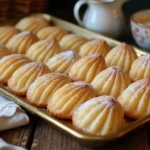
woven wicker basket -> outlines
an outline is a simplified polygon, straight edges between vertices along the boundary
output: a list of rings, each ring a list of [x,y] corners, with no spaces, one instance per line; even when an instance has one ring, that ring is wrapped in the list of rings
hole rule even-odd
[[[11,17],[11,18],[13,17],[24,16],[30,13],[40,12],[44,12],[46,9],[46,5],[48,0],[0,0],[0,21],[4,21]]]

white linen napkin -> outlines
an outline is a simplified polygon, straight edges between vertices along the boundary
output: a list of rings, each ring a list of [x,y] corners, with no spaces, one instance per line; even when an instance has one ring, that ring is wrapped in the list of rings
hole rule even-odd
[[[18,105],[12,101],[7,100],[7,99],[2,96],[0,96],[0,131],[13,128],[25,125],[29,123],[29,118],[23,109]]]
[[[7,143],[3,140],[0,138],[0,150],[24,150],[26,149],[16,146],[12,145]]]

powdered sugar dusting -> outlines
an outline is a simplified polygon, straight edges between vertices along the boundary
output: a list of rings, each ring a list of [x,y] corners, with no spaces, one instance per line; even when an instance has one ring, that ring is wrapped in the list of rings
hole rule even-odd
[[[70,60],[77,59],[75,58],[79,56],[75,53],[77,52],[71,51],[64,51],[66,52],[62,52],[58,54],[57,54],[49,59],[48,62],[50,61],[51,62],[57,62],[58,58],[59,60],[61,56],[62,59],[63,57],[67,59],[68,60]]]
[[[34,94],[33,93],[33,91],[32,91],[36,85],[36,82],[33,82],[33,84],[32,82],[28,88],[27,95]],[[34,95],[32,95],[32,96],[33,96]]]
[[[140,59],[145,60],[150,60],[150,54],[145,54],[147,55],[143,55],[139,56],[138,60],[139,59],[142,60]]]
[[[41,69],[44,65],[44,64],[37,62],[32,62],[30,63],[29,63],[21,67],[24,71],[28,70],[30,68],[37,68]]]
[[[25,58],[20,54],[11,54],[13,55],[4,56],[0,61],[0,62],[4,62],[10,59],[20,57],[21,58]]]
[[[77,53],[73,51],[69,50],[70,51],[66,51],[62,53],[64,57],[65,57],[70,60],[71,59],[72,59],[77,56]]]
[[[137,92],[137,89],[140,93],[144,93],[145,92],[144,89],[145,86],[149,87],[150,85],[150,79],[142,79],[138,81],[131,84],[127,89],[122,92],[122,93],[126,93],[127,91],[133,93],[133,94]],[[140,91],[139,89],[140,87]],[[141,88],[142,87],[144,88]]]
[[[85,82],[81,81],[77,81],[79,82],[74,82],[72,83],[76,86],[83,87],[88,87],[92,89],[94,88],[89,84]]]
[[[122,73],[123,72],[121,68],[118,66],[112,66],[114,67],[110,67],[100,72],[96,77],[100,77],[104,75],[105,74],[109,74],[113,72],[114,71]]]
[[[112,107],[116,105],[117,104],[118,104],[117,100],[112,96],[98,96],[100,97],[93,98],[80,105],[77,110],[83,109],[87,107],[91,107],[91,105],[93,105],[98,106],[98,104],[100,109],[102,109],[100,108],[105,106],[108,107]],[[78,113],[78,112],[79,111],[75,112]]]
[[[115,97],[111,96],[101,96],[103,100],[102,103],[104,105],[108,105],[106,106],[111,107],[117,103],[117,99],[116,101]]]
[[[10,57],[8,56],[4,56],[0,61],[0,62],[4,62],[10,59]]]
[[[144,85],[149,85],[150,83],[150,79],[142,79],[134,83],[136,84],[140,87]]]
[[[58,63],[56,62],[60,59],[59,56],[61,54],[56,54],[56,55],[52,57],[48,60],[46,64],[48,65],[50,63],[56,63],[54,62]]]
[[[136,92],[135,87],[131,86],[128,88],[129,91],[134,94]],[[126,90],[125,89],[125,91],[126,91]]]
[[[99,54],[92,54],[90,55],[89,56],[89,57],[94,58],[100,58],[102,56]]]
[[[23,71],[26,71],[34,65],[32,63],[28,63],[30,64],[27,64],[21,67],[20,69],[23,69]]]
[[[25,31],[23,32],[22,32],[16,35],[18,37],[27,35],[32,34],[30,31]]]
[[[37,82],[33,82],[32,85],[31,83],[28,89],[33,89],[35,87],[35,83]]]

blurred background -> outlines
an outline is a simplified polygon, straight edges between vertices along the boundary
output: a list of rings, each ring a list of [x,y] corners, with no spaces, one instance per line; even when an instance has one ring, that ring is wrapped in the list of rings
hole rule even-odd
[[[77,24],[73,15],[73,10],[75,3],[79,0],[0,0],[0,21],[5,21],[10,18],[18,17],[27,15],[31,13],[42,12],[50,14],[57,17]],[[132,14],[137,11],[150,8],[150,0],[126,0],[126,1],[122,7],[123,12],[126,20],[126,24],[127,32],[123,33],[120,37],[116,38],[120,40],[120,41],[124,41],[125,38],[127,40],[125,41],[133,44],[134,43],[135,44],[133,39],[131,35],[129,24],[129,19],[131,15]],[[82,17],[87,7],[85,4],[81,9],[81,14],[80,14]],[[118,0],[120,1],[122,0]]]
[[[75,4],[78,0],[0,0],[0,21],[3,21],[11,17],[22,16],[26,15],[30,13],[39,12],[44,12],[49,13],[58,17],[63,18],[69,21],[75,21],[74,17],[73,16],[73,8]],[[123,10],[126,16],[127,16],[137,11],[142,9],[146,9],[150,8],[150,0],[127,0],[125,4],[123,6]],[[86,7],[85,5],[81,10],[83,13]],[[122,0],[118,0],[120,1]]]
[[[73,7],[76,2],[76,0],[0,0],[0,21],[4,21],[8,19],[9,18],[17,17],[20,16],[24,16],[30,13],[40,12],[44,12],[49,13],[56,16],[65,18],[71,20],[69,19],[73,18],[73,12],[72,14]]]
[[[73,8],[75,4],[78,0],[48,0],[48,7],[47,12],[48,12],[53,15],[57,16],[61,18],[67,19],[69,21],[74,21],[75,23],[75,20],[73,14]],[[150,0],[127,0],[122,7],[122,9],[126,18],[128,19],[128,18],[131,14],[140,10],[146,9],[150,9]],[[86,6],[83,6],[83,8],[81,8],[81,17],[83,12],[84,14],[84,12],[86,8]],[[122,0],[118,0],[120,1]]]

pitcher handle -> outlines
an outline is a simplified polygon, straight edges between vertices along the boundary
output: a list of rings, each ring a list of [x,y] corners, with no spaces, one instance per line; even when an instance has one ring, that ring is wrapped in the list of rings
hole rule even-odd
[[[79,25],[84,27],[84,25],[81,19],[80,18],[79,12],[82,5],[87,4],[88,4],[88,0],[81,0],[79,1],[75,4],[73,12],[74,12],[74,16]]]
[[[73,14],[74,12],[74,16],[79,25],[84,27],[84,25],[81,19],[79,14],[81,6],[85,4],[89,4],[89,2],[98,3],[111,3],[117,1],[115,0],[102,0],[98,1],[94,0],[81,0],[77,1],[74,7]]]

